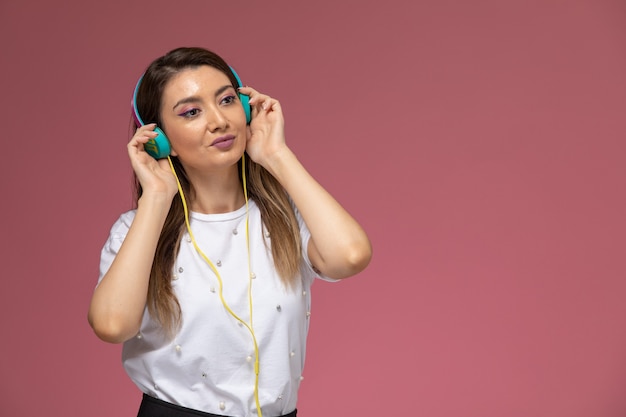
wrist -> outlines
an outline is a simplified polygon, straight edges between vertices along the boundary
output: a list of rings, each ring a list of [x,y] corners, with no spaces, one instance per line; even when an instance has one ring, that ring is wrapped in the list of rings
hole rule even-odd
[[[171,205],[173,197],[170,193],[163,191],[158,191],[144,190],[141,196],[138,200],[137,204],[138,208],[144,206],[149,207],[152,209],[164,208],[168,210]]]
[[[286,146],[285,146],[273,153],[271,157],[267,159],[263,165],[265,169],[269,172],[276,178],[280,180],[280,177],[284,174],[288,167],[294,163],[297,163],[297,159],[294,153]]]

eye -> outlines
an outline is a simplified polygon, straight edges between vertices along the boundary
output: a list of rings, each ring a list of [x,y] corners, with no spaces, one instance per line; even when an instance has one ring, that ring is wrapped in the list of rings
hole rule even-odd
[[[196,108],[192,108],[181,113],[179,115],[186,118],[191,118],[199,114],[200,110]]]
[[[225,97],[221,100],[221,104],[227,104],[225,105],[232,104],[235,100],[236,102],[236,96],[232,95],[230,95]]]

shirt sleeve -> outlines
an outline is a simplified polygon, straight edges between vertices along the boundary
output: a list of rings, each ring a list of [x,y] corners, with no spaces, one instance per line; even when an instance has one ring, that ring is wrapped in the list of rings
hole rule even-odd
[[[132,210],[121,215],[112,227],[108,238],[103,247],[101,252],[98,283],[99,284],[110,267],[117,254],[118,253],[131,225],[135,215],[135,210]]]

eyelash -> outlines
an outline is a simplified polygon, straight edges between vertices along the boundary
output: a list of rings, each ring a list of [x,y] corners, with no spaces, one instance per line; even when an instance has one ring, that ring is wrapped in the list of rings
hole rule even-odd
[[[187,118],[191,118],[196,116],[200,111],[200,110],[196,108],[192,108],[180,114],[180,116]],[[193,112],[194,112],[194,114],[190,114]]]
[[[196,116],[201,110],[197,108],[193,108],[180,113],[179,115],[185,118],[192,118]],[[221,101],[224,105],[229,105],[235,102],[237,97],[233,95],[232,95],[224,97]]]
[[[236,96],[232,95],[231,95],[223,98],[222,101],[223,103],[226,99],[227,100],[229,101],[225,104],[231,104],[236,100]]]

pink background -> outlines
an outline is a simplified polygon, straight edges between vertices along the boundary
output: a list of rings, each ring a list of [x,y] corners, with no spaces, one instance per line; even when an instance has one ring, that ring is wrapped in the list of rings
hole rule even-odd
[[[130,114],[129,102],[135,82],[150,60],[179,45],[202,45],[222,54],[248,84],[281,99],[286,116],[288,141],[310,171],[369,231],[376,252],[369,269],[340,284],[316,283],[308,356],[299,406],[302,416],[324,416],[605,417],[626,415],[626,158],[626,3],[622,0],[556,1],[449,0],[347,1],[91,1],[40,2],[0,1],[2,169],[2,285],[0,291],[0,415],[5,416],[134,416],[141,396],[122,371],[119,346],[102,343],[92,334],[85,316],[97,277],[99,252],[114,219],[131,205],[130,170],[125,151]]]

